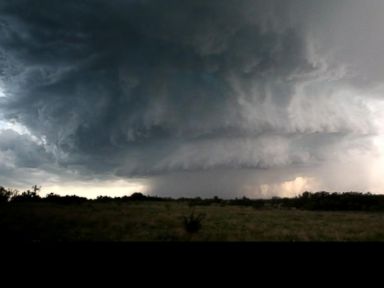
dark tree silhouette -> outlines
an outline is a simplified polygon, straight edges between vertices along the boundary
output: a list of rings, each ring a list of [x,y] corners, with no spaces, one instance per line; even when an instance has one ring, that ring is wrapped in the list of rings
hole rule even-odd
[[[5,203],[9,201],[13,195],[12,191],[1,186],[0,187],[0,203]]]
[[[17,195],[12,197],[12,201],[15,202],[35,202],[41,200],[41,198],[38,194],[38,193],[41,189],[41,186],[34,185],[33,187],[32,185],[32,191],[28,189],[28,190],[21,193],[21,195]]]

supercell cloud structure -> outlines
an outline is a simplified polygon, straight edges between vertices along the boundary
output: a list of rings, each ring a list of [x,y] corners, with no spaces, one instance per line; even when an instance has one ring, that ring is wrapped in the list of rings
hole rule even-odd
[[[384,40],[381,30],[384,24],[384,2],[377,0],[366,1],[242,0],[113,0],[109,1],[3,0],[0,7],[0,185],[19,187],[37,183],[48,186],[70,183],[110,183],[114,181],[137,181],[150,193],[171,196],[212,196],[235,197],[241,195],[265,197],[298,193],[305,189],[356,190],[383,193],[383,128]]]

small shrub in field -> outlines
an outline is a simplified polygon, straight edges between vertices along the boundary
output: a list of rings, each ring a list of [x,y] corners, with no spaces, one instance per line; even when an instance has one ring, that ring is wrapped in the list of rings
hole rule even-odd
[[[184,228],[188,233],[195,233],[199,231],[201,229],[202,225],[202,221],[205,217],[205,215],[200,213],[196,216],[195,217],[194,212],[193,212],[188,216],[184,216],[184,222],[183,220]]]

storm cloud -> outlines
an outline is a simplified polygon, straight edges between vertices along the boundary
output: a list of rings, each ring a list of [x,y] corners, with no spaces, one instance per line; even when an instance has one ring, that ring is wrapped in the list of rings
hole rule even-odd
[[[299,1],[204,0],[182,1],[171,0],[51,1],[8,0],[0,3],[0,115],[3,125],[0,144],[3,166],[0,171],[7,171],[6,185],[16,184],[20,169],[31,169],[56,176],[56,182],[86,179],[100,180],[140,178],[145,179],[150,193],[165,195],[221,195],[225,196],[279,194],[280,184],[301,178],[312,183],[297,189],[381,189],[373,185],[372,172],[361,172],[380,156],[382,127],[380,123],[384,74],[381,53],[384,48],[384,41],[380,33],[384,4],[380,1]],[[5,130],[6,123],[15,123],[23,128],[21,132]],[[359,174],[356,181],[349,181],[346,171]],[[356,172],[350,166],[358,165]]]

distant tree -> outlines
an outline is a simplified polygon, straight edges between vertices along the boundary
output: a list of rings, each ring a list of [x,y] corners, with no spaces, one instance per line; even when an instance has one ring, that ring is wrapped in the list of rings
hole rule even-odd
[[[137,200],[139,201],[142,200],[146,200],[147,198],[146,196],[141,193],[137,192],[133,193],[130,197],[129,196],[130,200]]]
[[[33,187],[32,185],[32,191],[28,189],[28,190],[21,193],[21,195],[17,195],[12,197],[12,201],[19,202],[25,202],[36,201],[41,200],[41,198],[38,194],[38,193],[41,189],[41,186],[34,185]]]
[[[98,196],[97,197],[95,200],[97,202],[109,202],[113,200],[114,200],[114,199],[108,196],[100,196],[102,195]],[[115,199],[117,199],[116,197]]]
[[[33,185],[32,188],[33,193],[37,195],[39,191],[40,193],[41,190],[41,186]]]
[[[1,186],[0,187],[0,203],[5,203],[9,201],[13,195],[12,191]]]
[[[311,194],[310,192],[306,191],[303,193],[302,194],[300,197],[304,199],[306,199],[310,198]]]

